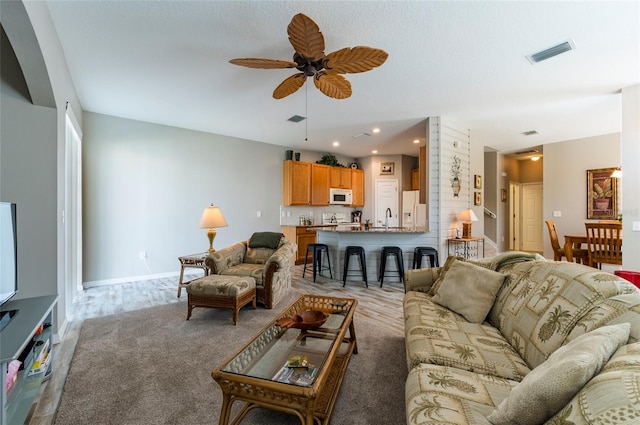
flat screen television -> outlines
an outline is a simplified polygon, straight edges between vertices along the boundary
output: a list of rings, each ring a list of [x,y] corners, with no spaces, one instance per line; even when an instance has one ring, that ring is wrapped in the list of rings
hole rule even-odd
[[[18,292],[17,247],[17,228],[16,203],[0,202],[0,306],[6,302]],[[16,310],[6,311],[0,311],[0,330],[6,326],[11,319],[17,312]]]

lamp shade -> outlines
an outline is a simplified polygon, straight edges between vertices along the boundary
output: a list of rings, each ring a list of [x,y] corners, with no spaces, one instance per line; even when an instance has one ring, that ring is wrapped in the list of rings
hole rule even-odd
[[[473,222],[478,221],[478,219],[472,209],[468,208],[461,213],[459,217],[459,220],[466,222]]]
[[[210,228],[227,227],[227,223],[219,208],[211,204],[209,207],[205,208],[200,221],[200,228]]]

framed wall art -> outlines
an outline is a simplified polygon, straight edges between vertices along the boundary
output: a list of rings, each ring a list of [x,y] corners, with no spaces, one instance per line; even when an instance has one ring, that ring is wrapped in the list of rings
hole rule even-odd
[[[481,192],[474,192],[474,205],[476,206],[480,206],[482,202],[482,197]]]
[[[480,175],[474,175],[474,188],[477,189],[481,189],[482,187],[482,176]]]
[[[380,175],[393,175],[394,173],[394,162],[382,162],[384,163],[380,163]]]
[[[617,179],[610,176],[616,168],[604,168],[600,169],[587,170],[587,219],[606,220],[613,220],[618,218],[618,196]]]

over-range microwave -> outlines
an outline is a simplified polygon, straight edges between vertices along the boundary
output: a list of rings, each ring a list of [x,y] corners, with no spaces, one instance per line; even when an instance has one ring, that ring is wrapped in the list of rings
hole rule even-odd
[[[352,205],[352,190],[350,189],[330,188],[330,204],[343,205]]]

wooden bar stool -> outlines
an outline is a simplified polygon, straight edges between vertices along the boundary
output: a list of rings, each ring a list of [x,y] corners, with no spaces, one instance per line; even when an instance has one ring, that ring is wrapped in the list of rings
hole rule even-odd
[[[346,284],[347,277],[348,271],[348,266],[350,257],[354,255],[358,255],[361,271],[362,276],[367,288],[368,286],[365,256],[364,248],[360,246],[347,246],[345,249],[344,265],[343,272],[343,288]]]
[[[436,249],[431,247],[417,247],[414,249],[413,264],[412,269],[421,269],[422,260],[423,256],[429,256],[430,267],[439,267],[438,253]]]
[[[305,256],[303,272],[303,279],[305,274],[307,265],[307,259],[310,252],[312,254],[313,274],[313,281],[316,282],[316,274],[318,273],[322,276],[322,271],[328,269],[330,274],[331,279],[333,279],[332,274],[330,262],[330,258],[327,245],[318,243],[311,243],[307,245]],[[326,254],[328,266],[324,266],[322,260],[322,254],[323,250]]]
[[[393,255],[396,259],[397,271],[399,274],[401,282],[404,282],[404,265],[403,260],[402,251],[399,247],[395,246],[384,246],[382,250],[382,255],[381,259],[378,279],[380,282],[380,287],[384,286],[383,285],[383,281],[385,276],[386,260],[389,255]]]

